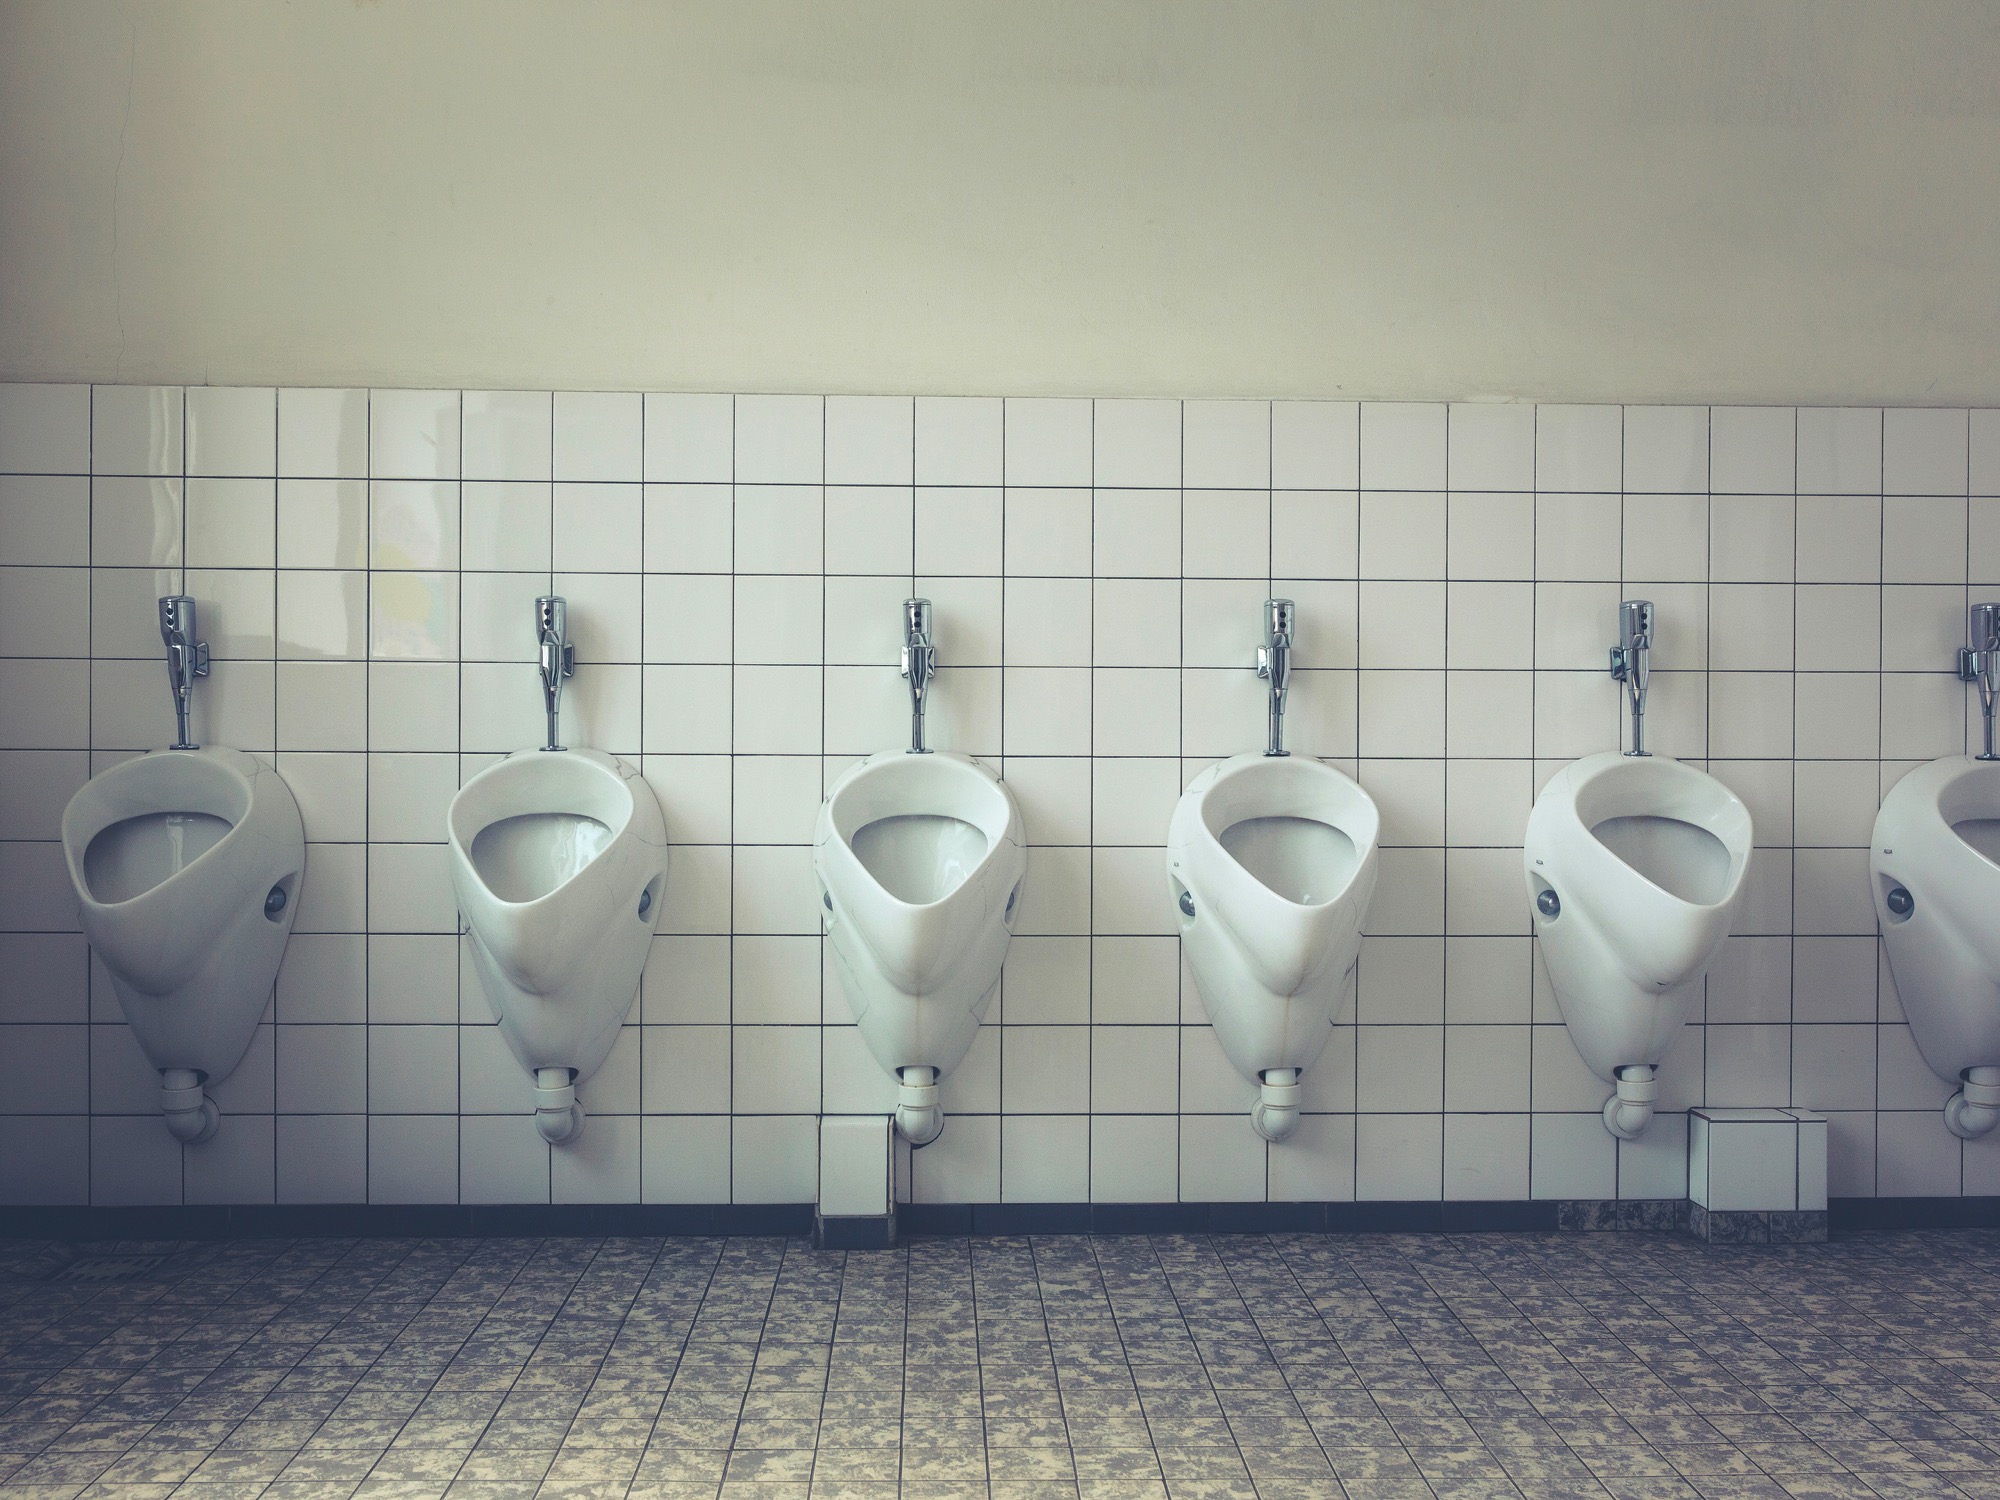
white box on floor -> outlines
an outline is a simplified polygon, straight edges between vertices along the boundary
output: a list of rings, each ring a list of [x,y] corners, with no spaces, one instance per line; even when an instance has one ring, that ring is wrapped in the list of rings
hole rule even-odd
[[[820,1122],[818,1214],[823,1218],[880,1217],[890,1214],[893,1208],[895,1159],[892,1115],[826,1116]]]
[[[1824,1116],[1802,1109],[1701,1107],[1689,1111],[1689,1189],[1691,1201],[1709,1211],[1824,1212],[1827,1207],[1827,1123]]]

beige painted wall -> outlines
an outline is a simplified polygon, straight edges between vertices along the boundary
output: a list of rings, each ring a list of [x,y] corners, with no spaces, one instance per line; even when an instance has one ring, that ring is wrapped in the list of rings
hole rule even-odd
[[[856,0],[849,4],[514,0],[0,0],[0,378],[759,389],[1993,402],[2000,394],[2000,11],[1988,4],[1594,4],[1509,0],[1364,5],[1053,0]]]

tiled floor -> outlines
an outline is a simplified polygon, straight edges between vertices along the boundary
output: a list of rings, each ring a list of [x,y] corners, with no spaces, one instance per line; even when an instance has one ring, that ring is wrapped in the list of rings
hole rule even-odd
[[[53,1247],[0,1243],[0,1493],[10,1496],[300,1500],[362,1496],[871,1497],[1420,1497],[2000,1496],[2000,1233],[1938,1232],[1849,1238],[1818,1246],[1720,1248],[1658,1235],[944,1239],[889,1252],[827,1254],[784,1240],[245,1241],[183,1248],[144,1279],[98,1284],[46,1279],[64,1258]]]

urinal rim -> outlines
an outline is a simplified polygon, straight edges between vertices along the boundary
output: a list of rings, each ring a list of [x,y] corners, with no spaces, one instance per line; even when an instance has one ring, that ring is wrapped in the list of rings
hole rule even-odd
[[[1944,801],[1970,782],[1986,782],[1994,784],[1995,803],[1992,820],[2000,820],[2000,761],[1986,761],[1963,755],[1936,759],[1911,771],[1885,796],[1877,820],[1894,805],[1915,799],[1917,806],[1916,818],[1927,824],[1934,824],[1937,833],[1987,866],[2000,870],[2000,863],[1992,860],[1958,834],[1956,824],[1970,819],[1947,816]],[[1926,781],[1936,784],[1924,791]],[[1896,795],[1907,786],[1901,799]],[[1897,816],[1903,816],[1898,805]]]
[[[603,752],[578,748],[554,752],[526,749],[514,752],[474,776],[456,792],[446,811],[447,834],[453,860],[474,880],[479,895],[497,909],[511,914],[527,913],[568,893],[607,862],[628,840],[647,844],[637,828],[639,804],[632,782],[637,778],[623,774],[619,760]],[[609,781],[625,799],[621,823],[604,846],[584,866],[547,893],[524,902],[509,901],[495,893],[471,855],[471,845],[485,829],[513,817],[562,815],[588,817],[592,814],[566,807],[545,807],[516,810],[481,822],[466,839],[460,834],[460,809],[462,800],[485,780],[505,772],[516,777],[535,774],[526,768],[548,763],[525,757],[544,755],[572,756]]]
[[[1942,803],[1953,787],[1977,776],[2000,781],[2000,762],[1984,762],[1970,755],[1944,757],[1918,765],[1886,793],[1871,828],[1869,854],[1871,897],[1883,934],[1890,935],[1903,925],[1887,912],[1883,878],[1912,889],[1935,914],[1935,903],[1942,897],[1946,911],[1959,909],[1961,892],[1970,886],[2000,880],[2000,863],[1988,858],[1956,832],[1956,827],[1945,815]]]
[[[1334,767],[1311,757],[1273,757],[1247,752],[1221,762],[1204,772],[1182,793],[1169,829],[1170,869],[1184,869],[1190,852],[1190,834],[1183,831],[1183,808],[1191,808],[1192,837],[1213,846],[1213,855],[1234,869],[1253,890],[1285,910],[1305,916],[1326,912],[1350,898],[1379,855],[1381,818],[1379,808],[1361,784]],[[1348,838],[1357,851],[1356,863],[1338,892],[1319,903],[1294,902],[1255,877],[1222,843],[1222,834],[1242,822],[1269,817],[1295,817],[1326,824]],[[1301,778],[1328,777],[1358,798],[1358,810],[1365,815],[1365,832],[1347,822],[1277,808],[1244,814],[1217,829],[1208,813],[1210,798],[1239,777],[1274,779],[1285,774]]]
[[[974,758],[952,752],[933,752],[919,758],[902,751],[880,752],[850,768],[835,783],[821,804],[815,838],[816,864],[829,855],[831,845],[840,851],[837,862],[858,874],[890,910],[912,914],[937,911],[977,886],[1007,848],[1022,849],[1020,808],[1002,779]],[[953,768],[949,774],[976,777],[982,794],[999,798],[995,810],[1005,809],[1007,817],[998,834],[979,824],[971,824],[988,840],[981,858],[961,881],[934,901],[922,903],[905,902],[883,886],[853,848],[851,837],[842,831],[841,799],[853,795],[862,783],[875,777],[932,772],[945,765]],[[917,809],[883,814],[855,826],[854,833],[890,816],[954,816],[949,811]],[[822,867],[819,871],[823,881],[833,872]]]
[[[1530,877],[1554,885],[1542,856],[1559,852],[1551,846],[1578,840],[1578,851],[1564,851],[1558,856],[1583,862],[1586,868],[1580,876],[1573,869],[1563,875],[1571,890],[1558,892],[1564,901],[1578,900],[1586,907],[1598,905],[1608,889],[1600,882],[1607,873],[1631,882],[1650,898],[1699,917],[1729,910],[1742,895],[1754,851],[1754,821],[1740,797],[1717,777],[1670,756],[1633,757],[1609,750],[1575,760],[1554,775],[1535,800],[1524,841],[1524,862]],[[1684,822],[1716,837],[1732,860],[1723,893],[1715,902],[1689,902],[1654,882],[1596,836],[1595,827],[1616,817],[1657,817]],[[1635,768],[1624,774],[1699,778],[1687,783],[1720,795],[1722,809],[1741,813],[1742,839],[1739,847],[1715,826],[1657,811],[1606,812],[1587,824],[1578,803],[1580,795],[1601,778],[1622,773],[1623,768]]]
[[[62,818],[61,841],[74,892],[82,904],[97,912],[112,913],[127,910],[185,886],[194,875],[209,876],[239,842],[253,819],[259,798],[257,776],[271,770],[235,747],[210,745],[189,749],[160,748],[115,765],[89,779],[70,800]],[[150,887],[116,903],[101,900],[91,892],[82,863],[91,843],[115,825],[136,818],[197,811],[186,807],[153,805],[99,822],[82,838],[71,823],[80,800],[93,791],[100,797],[117,782],[157,774],[144,768],[177,762],[204,767],[202,774],[226,777],[240,794],[240,807],[229,820],[229,831],[195,859]],[[234,763],[238,759],[251,763],[250,774]]]

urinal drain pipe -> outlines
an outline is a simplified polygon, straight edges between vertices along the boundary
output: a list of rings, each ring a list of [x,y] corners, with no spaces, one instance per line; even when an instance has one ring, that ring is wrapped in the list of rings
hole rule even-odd
[[[1300,1070],[1293,1068],[1264,1069],[1260,1074],[1260,1097],[1252,1109],[1252,1123],[1256,1133],[1268,1141],[1283,1142],[1295,1132],[1299,1123],[1301,1091]]]
[[[203,1074],[193,1069],[170,1068],[161,1070],[161,1105],[164,1122],[172,1135],[182,1143],[193,1144],[204,1142],[213,1136],[219,1124],[219,1110],[203,1091]]]
[[[2000,1067],[1981,1066],[1963,1070],[1961,1090],[1946,1102],[1944,1112],[1945,1122],[1952,1133],[1962,1139],[1975,1139],[1990,1133],[2000,1121]]]
[[[1606,1101],[1603,1112],[1606,1128],[1617,1138],[1631,1140],[1643,1134],[1652,1120],[1658,1093],[1657,1071],[1653,1065],[1625,1065],[1616,1070],[1616,1092]]]
[[[539,1133],[552,1144],[559,1144],[573,1137],[581,1128],[583,1112],[575,1097],[575,1070],[565,1067],[542,1067],[535,1071],[536,1125]]]
[[[943,1122],[937,1069],[929,1066],[906,1066],[898,1070],[898,1107],[896,1113],[896,1130],[916,1148],[934,1142],[942,1132]]]

